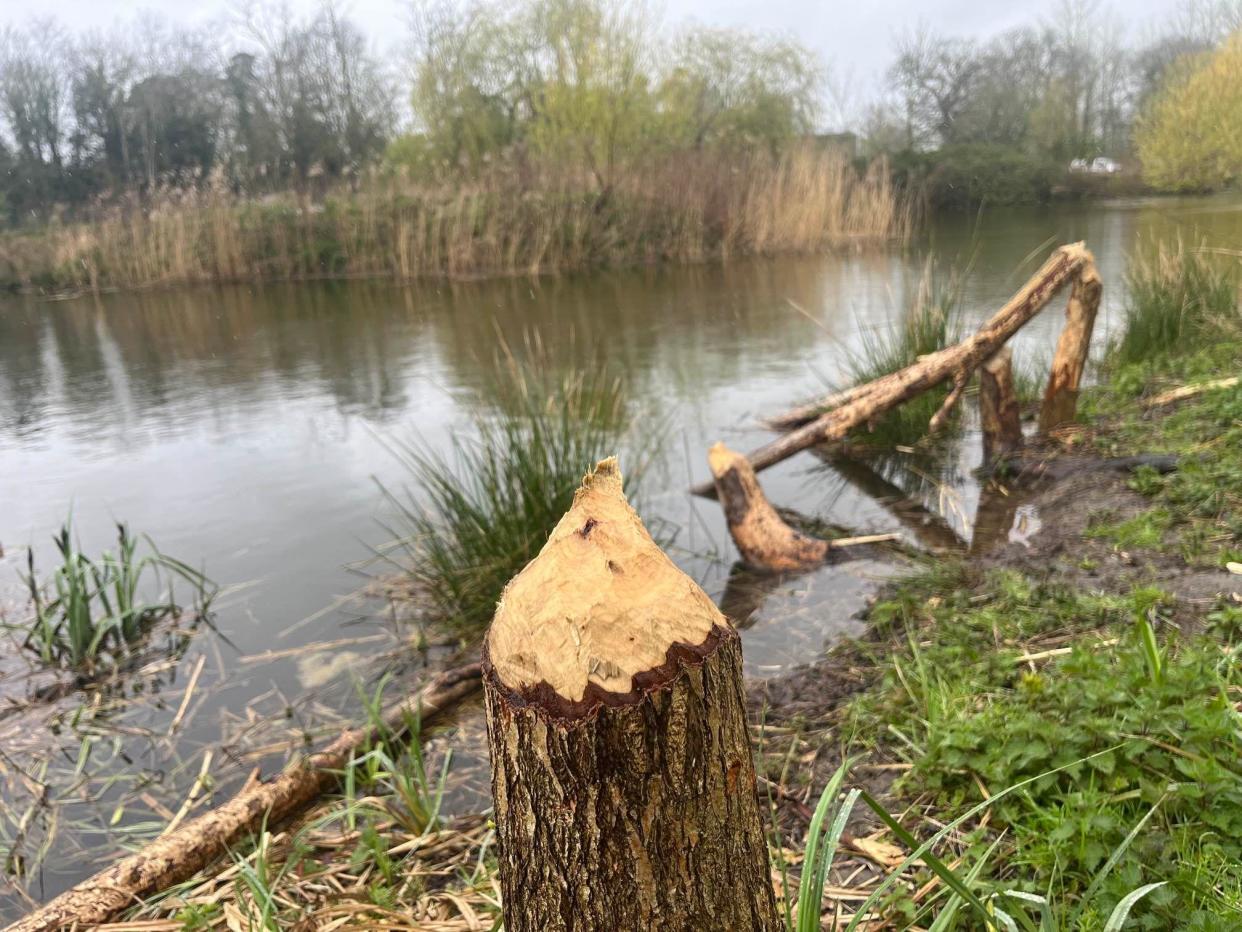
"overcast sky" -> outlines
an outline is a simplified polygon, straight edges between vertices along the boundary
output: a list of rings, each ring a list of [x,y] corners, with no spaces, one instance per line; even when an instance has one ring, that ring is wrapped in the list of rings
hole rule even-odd
[[[847,85],[859,97],[870,97],[891,57],[893,36],[922,23],[942,32],[986,37],[1016,25],[1041,21],[1053,4],[1043,0],[881,0],[664,0],[665,20],[671,24],[690,19],[710,25],[742,26],[784,33],[815,49],[831,68],[837,82]],[[106,27],[119,21],[131,22],[137,11],[150,10],[174,22],[193,24],[219,22],[238,6],[231,0],[49,0],[0,0],[0,20],[19,21],[25,15],[51,15],[75,29]],[[404,35],[406,0],[341,0],[340,7],[367,31],[380,49],[390,46]],[[1102,7],[1110,10],[1119,27],[1141,35],[1171,16],[1179,0],[1104,0]],[[286,0],[294,12],[310,12],[320,7],[320,0]]]

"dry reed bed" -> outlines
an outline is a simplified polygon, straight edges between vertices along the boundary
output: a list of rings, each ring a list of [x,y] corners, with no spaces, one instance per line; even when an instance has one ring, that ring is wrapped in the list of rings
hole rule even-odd
[[[471,277],[552,272],[591,267],[670,261],[692,262],[743,256],[853,248],[908,239],[912,225],[911,205],[891,184],[887,167],[879,162],[861,174],[840,154],[802,146],[777,159],[762,154],[731,158],[711,153],[681,153],[621,171],[602,193],[583,174],[497,167],[481,180],[450,191],[389,179],[368,181],[358,192],[334,195],[315,205],[290,197],[241,202],[224,191],[168,192],[144,209],[102,211],[92,222],[52,224],[38,231],[0,236],[0,283],[27,289],[68,290],[147,287],[171,284],[340,277]]]

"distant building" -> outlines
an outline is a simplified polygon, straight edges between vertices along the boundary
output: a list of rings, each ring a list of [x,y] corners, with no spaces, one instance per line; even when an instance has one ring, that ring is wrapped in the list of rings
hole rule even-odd
[[[1120,173],[1122,169],[1121,163],[1111,158],[1101,156],[1091,160],[1081,158],[1072,160],[1069,166],[1070,173],[1082,173],[1100,175],[1111,175]]]

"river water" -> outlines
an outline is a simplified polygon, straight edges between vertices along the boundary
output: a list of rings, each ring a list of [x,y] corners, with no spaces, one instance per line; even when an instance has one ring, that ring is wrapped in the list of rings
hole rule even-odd
[[[768,438],[755,420],[823,391],[870,329],[886,327],[911,298],[928,252],[971,270],[962,303],[968,326],[999,308],[1056,243],[1085,240],[1097,257],[1105,285],[1098,347],[1120,312],[1128,253],[1164,237],[1242,249],[1242,202],[1214,198],[1002,211],[938,221],[912,248],[879,252],[468,283],[350,282],[184,289],[49,301],[16,297],[0,301],[0,591],[8,593],[10,618],[20,613],[17,585],[28,546],[49,566],[52,534],[69,514],[87,553],[111,545],[114,519],[125,520],[226,587],[214,620],[220,634],[201,632],[169,677],[166,707],[143,722],[169,736],[134,763],[159,803],[175,811],[198,770],[199,752],[245,730],[244,708],[348,709],[348,673],[381,648],[392,623],[371,602],[349,598],[363,582],[357,567],[387,540],[382,525],[389,511],[376,482],[399,488],[407,479],[386,444],[415,437],[440,448],[465,428],[472,408],[495,406],[486,372],[502,340],[520,354],[528,336],[538,334],[550,366],[570,370],[600,358],[625,373],[630,395],[666,433],[660,460],[644,479],[643,516],[678,529],[674,557],[718,599],[724,594],[734,556],[717,504],[687,496],[687,486],[708,476],[705,451],[717,439],[746,450]],[[745,642],[748,675],[773,676],[859,626],[853,617],[888,567],[863,561],[789,580],[756,602]],[[867,533],[908,529],[853,481],[803,454],[762,475],[773,502]],[[36,900],[83,872],[85,850],[115,851],[114,825],[142,834],[141,806],[117,814],[119,791],[110,786],[53,833],[44,873],[25,880]],[[969,540],[976,489],[966,476],[979,455],[969,444],[946,485],[924,493],[924,502],[953,532]],[[1017,360],[1048,360],[1061,321],[1060,300],[1014,339]],[[200,654],[207,658],[184,726],[166,728]],[[22,806],[9,799],[0,833],[5,848],[18,841]],[[299,655],[298,647],[336,641],[330,651]]]

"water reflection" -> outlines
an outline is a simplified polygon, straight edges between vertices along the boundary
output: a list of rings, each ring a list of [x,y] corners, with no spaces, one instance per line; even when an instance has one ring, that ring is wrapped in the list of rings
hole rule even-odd
[[[601,364],[623,374],[633,401],[669,427],[664,453],[645,489],[645,517],[678,528],[676,560],[734,613],[749,620],[744,636],[748,673],[769,676],[850,630],[884,566],[858,560],[779,583],[731,577],[733,553],[718,505],[686,496],[690,483],[707,478],[706,450],[718,439],[745,450],[767,438],[755,419],[812,396],[838,377],[865,329],[887,326],[917,287],[927,248],[958,264],[972,257],[974,273],[963,289],[967,325],[991,315],[1058,242],[1083,238],[1096,253],[1105,285],[1101,325],[1106,331],[1121,305],[1125,253],[1137,240],[1173,233],[1235,249],[1242,246],[1240,202],[1216,200],[1009,212],[943,220],[915,249],[859,256],[801,258],[500,281],[406,285],[374,282],[217,288],[115,295],[58,302],[6,299],[0,305],[0,585],[14,585],[25,544],[47,557],[51,535],[72,509],[85,550],[109,545],[115,516],[152,535],[165,551],[195,559],[221,584],[246,586],[218,607],[217,625],[235,648],[200,636],[190,651],[212,650],[193,722],[160,752],[212,744],[250,702],[273,708],[301,690],[308,663],[297,656],[246,666],[240,656],[375,631],[377,619],[323,610],[359,587],[348,567],[382,540],[383,501],[371,479],[398,487],[405,479],[384,441],[413,434],[441,446],[462,430],[468,407],[501,405],[490,370],[501,347],[535,358],[552,375]],[[866,534],[896,530],[926,549],[961,549],[977,510],[1007,533],[1015,521],[1007,501],[992,498],[969,478],[979,453],[969,426],[947,472],[903,457],[882,462],[796,457],[762,474],[769,499]],[[1055,306],[1018,335],[1016,357],[1046,358],[1062,320]],[[351,685],[316,694],[313,709],[355,702]],[[101,802],[93,826],[102,833],[112,812]],[[168,786],[169,799],[182,800],[187,786]],[[152,753],[142,764],[156,771],[165,764]]]

